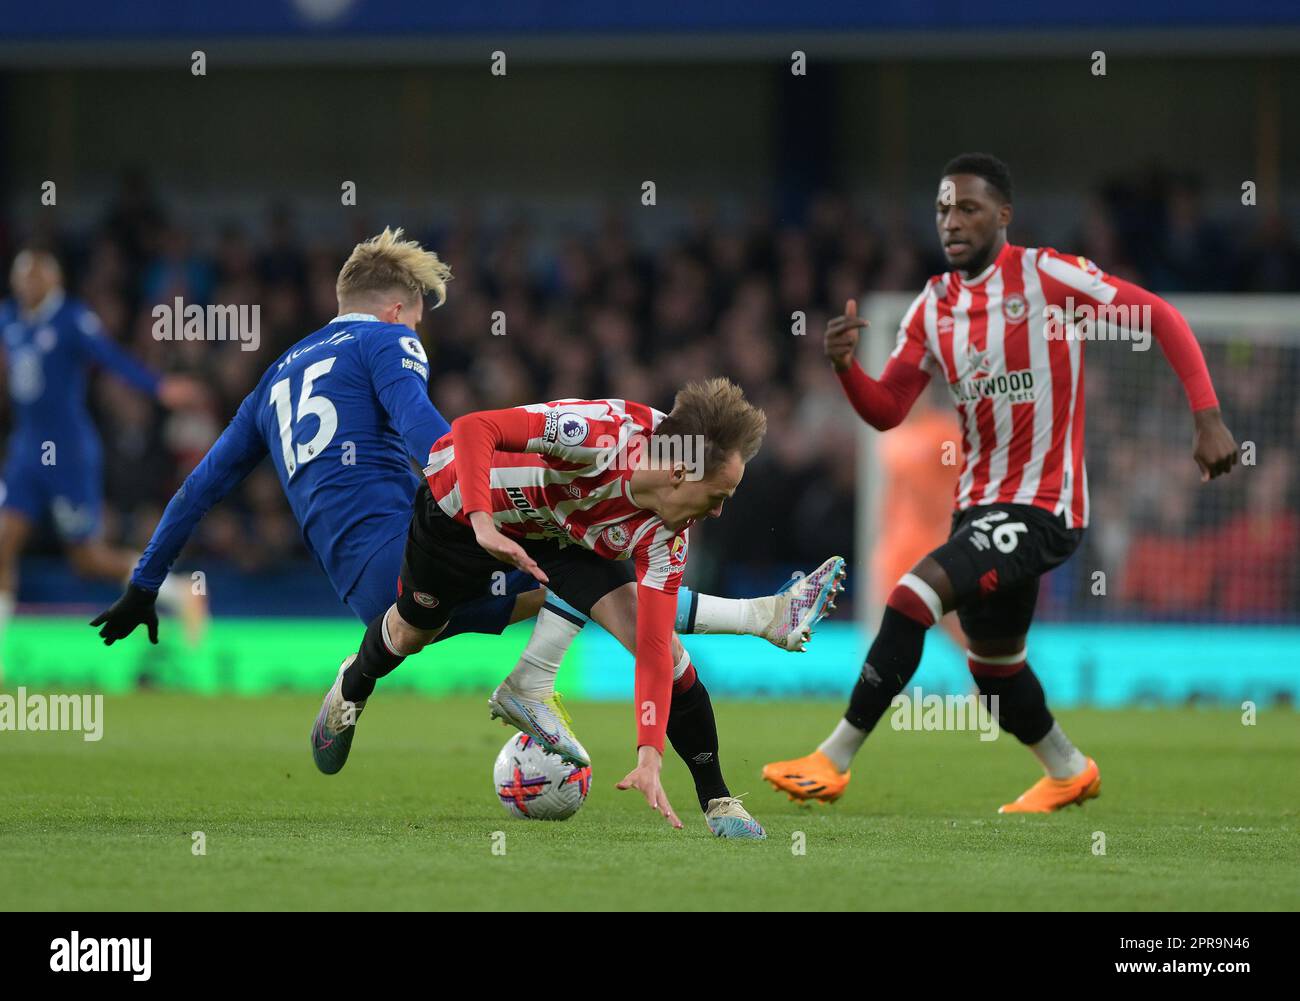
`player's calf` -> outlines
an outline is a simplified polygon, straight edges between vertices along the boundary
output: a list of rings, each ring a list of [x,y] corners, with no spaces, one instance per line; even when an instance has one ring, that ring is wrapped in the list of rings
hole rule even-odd
[[[359,649],[343,677],[342,690],[344,697],[353,702],[365,701],[373,692],[377,681],[397,668],[407,656],[416,653],[433,640],[445,623],[446,618],[434,629],[421,629],[406,622],[395,604],[368,626]]]
[[[854,688],[845,720],[860,732],[863,740],[912,677],[919,666],[927,630],[944,614],[943,605],[936,590],[914,573],[904,575],[889,596],[878,633],[869,650],[858,680]],[[846,771],[856,747],[850,748],[846,758],[843,747],[822,748],[841,771]]]
[[[666,732],[668,740],[686,765],[692,776],[701,809],[707,811],[710,800],[729,797],[730,793],[723,777],[718,756],[719,744],[715,715],[708,692],[690,662],[689,654],[682,648],[675,667],[671,703]]]
[[[70,564],[77,575],[89,579],[101,579],[116,582],[129,578],[136,563],[137,555],[127,550],[111,547],[96,537],[72,542],[67,545],[67,552]]]
[[[436,637],[438,630],[421,630],[405,622],[395,605],[370,622],[358,652],[344,660],[334,684],[327,693],[312,730],[311,743],[313,758],[318,768],[325,774],[334,774],[341,770],[349,756],[357,720],[378,680],[390,673],[409,655],[421,649]]]
[[[728,839],[761,840],[766,838],[765,830],[744,808],[739,798],[731,795],[723,776],[719,759],[719,740],[715,715],[708,692],[690,662],[689,654],[683,649],[675,666],[673,692],[667,729],[668,740],[690,771],[706,824],[715,836]]]

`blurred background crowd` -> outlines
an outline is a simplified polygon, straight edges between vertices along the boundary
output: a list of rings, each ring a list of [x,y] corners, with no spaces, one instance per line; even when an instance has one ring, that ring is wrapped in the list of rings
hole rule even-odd
[[[868,211],[852,197],[825,192],[782,216],[758,200],[746,209],[699,200],[671,233],[643,231],[635,207],[605,208],[591,225],[565,227],[521,211],[487,217],[471,209],[393,219],[357,212],[349,233],[321,237],[288,201],[222,222],[189,223],[141,171],[128,171],[97,219],[30,232],[11,222],[0,233],[0,256],[6,263],[29,236],[53,246],[64,263],[70,290],[96,310],[109,335],[156,370],[196,374],[211,391],[202,413],[163,416],[152,402],[106,374],[93,382],[93,403],[104,440],[108,537],[142,548],[163,506],[263,372],[285,348],[334,317],[336,273],[354,243],[393,223],[439,252],[455,274],[445,307],[427,313],[420,332],[432,364],[430,396],[448,420],[471,410],[568,397],[625,396],[669,410],[675,388],[694,377],[722,373],[738,381],[769,414],[769,438],[724,518],[701,529],[692,549],[692,584],[725,594],[758,593],[833,553],[853,553],[857,421],[821,353],[821,330],[847,299],[882,292],[915,293],[943,264],[932,232]],[[1158,352],[1135,356],[1120,343],[1089,346],[1087,446],[1094,524],[1083,550],[1044,589],[1043,616],[1273,621],[1296,615],[1300,480],[1287,443],[1300,438],[1300,350],[1216,341],[1205,348],[1230,428],[1268,460],[1259,470],[1198,491],[1182,389]],[[1206,211],[1194,176],[1153,171],[1099,183],[1068,229],[1043,232],[1028,212],[1012,226],[1012,241],[1084,253],[1112,272],[1158,291],[1300,292],[1300,244],[1282,212],[1260,209],[1249,224],[1221,224]],[[308,559],[270,464],[263,464],[232,497],[208,514],[185,555],[187,563],[224,563],[253,575]],[[158,342],[151,309],[176,297],[189,303],[260,304],[260,350],[243,352],[237,344]],[[1107,567],[1109,601],[1097,603],[1090,571]],[[1170,420],[1185,430],[1186,449],[1168,448]],[[55,536],[46,531],[34,553],[56,553]],[[941,391],[918,406],[951,409]],[[504,335],[494,334],[495,312],[504,315]],[[866,335],[893,341],[892,328]]]

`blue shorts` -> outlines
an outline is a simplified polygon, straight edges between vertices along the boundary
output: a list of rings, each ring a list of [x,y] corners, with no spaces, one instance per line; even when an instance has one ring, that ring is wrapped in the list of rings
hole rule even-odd
[[[60,538],[67,542],[79,542],[99,534],[102,517],[102,454],[99,442],[92,433],[55,441],[24,434],[10,439],[4,470],[0,477],[0,506],[19,512],[32,522],[39,523],[48,512]]]
[[[360,576],[344,600],[346,605],[367,625],[395,601],[405,538],[405,531],[381,546],[364,566]]]
[[[403,531],[380,547],[363,568],[361,575],[344,600],[348,607],[367,625],[396,601],[398,579],[400,575],[407,533]],[[536,580],[522,571],[514,570],[505,575],[505,593],[499,596],[488,592],[481,598],[466,603],[455,611],[439,639],[443,640],[464,632],[499,634],[509,623],[517,595],[537,588]]]

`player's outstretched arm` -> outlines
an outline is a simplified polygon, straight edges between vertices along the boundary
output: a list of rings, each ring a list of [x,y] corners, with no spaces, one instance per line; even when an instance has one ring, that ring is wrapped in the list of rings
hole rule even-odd
[[[266,454],[266,446],[251,418],[251,396],[244,401],[234,419],[169,502],[122,597],[89,624],[100,628],[99,634],[107,645],[126,637],[139,625],[147,625],[150,642],[157,643],[157,619],[154,607],[160,585],[202,516],[248,474]]]
[[[1187,321],[1177,309],[1159,296],[1122,279],[1109,278],[1117,290],[1113,304],[1138,309],[1149,308],[1152,333],[1184,388],[1193,417],[1194,427],[1194,457],[1204,482],[1229,472],[1238,460],[1238,449],[1235,440],[1223,421],[1217,398],[1203,353]]]
[[[208,395],[201,383],[192,377],[178,374],[157,375],[104,335],[102,326],[93,313],[87,310],[80,315],[76,327],[81,339],[82,350],[95,363],[107,369],[137,390],[154,397],[166,407],[173,410],[196,408],[204,403]]]
[[[676,829],[683,826],[670,804],[661,784],[662,760],[672,696],[672,641],[676,602],[675,594],[638,583],[635,665],[635,710],[637,714],[637,765],[617,786],[619,790],[636,789],[642,793],[650,807],[656,810]]]
[[[844,315],[832,318],[828,323],[824,343],[825,352],[840,380],[846,395],[862,419],[878,430],[885,431],[901,423],[929,381],[929,375],[921,369],[896,357],[891,357],[879,380],[873,379],[862,370],[855,357],[860,330],[869,326],[867,321],[858,317],[856,300],[848,300]]]
[[[518,543],[497,529],[491,515],[487,511],[476,510],[469,513],[468,517],[475,534],[476,540],[481,547],[495,558],[528,573],[542,584],[549,583],[549,577]]]
[[[1059,304],[1071,296],[1095,307],[1108,306],[1125,307],[1130,316],[1150,316],[1150,330],[1183,386],[1194,421],[1194,457],[1204,482],[1229,472],[1238,460],[1238,448],[1232,435],[1222,420],[1219,404],[1201,348],[1185,318],[1168,302],[1146,289],[1103,272],[1094,264],[1081,258],[1070,258],[1048,249],[1040,259],[1039,268],[1049,301]]]
[[[135,389],[155,397],[159,396],[161,378],[125,351],[109,338],[94,313],[84,309],[79,315],[75,325],[84,355],[97,364],[107,369]]]

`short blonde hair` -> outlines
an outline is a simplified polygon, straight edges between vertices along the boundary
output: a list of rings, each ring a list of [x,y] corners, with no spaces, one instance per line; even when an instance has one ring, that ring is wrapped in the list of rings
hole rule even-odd
[[[356,245],[340,272],[336,284],[336,295],[340,302],[401,290],[411,301],[431,292],[437,296],[437,306],[443,305],[446,298],[446,283],[452,279],[451,270],[434,252],[426,250],[416,241],[403,241],[403,228],[392,229],[387,227],[379,235]]]
[[[717,377],[690,383],[677,392],[671,412],[655,429],[654,438],[683,440],[688,436],[700,436],[704,442],[703,464],[706,475],[733,453],[738,454],[742,462],[748,463],[759,450],[766,432],[767,422],[765,412],[746,401],[742,388],[726,378]]]

